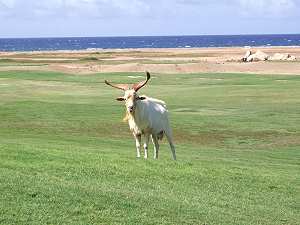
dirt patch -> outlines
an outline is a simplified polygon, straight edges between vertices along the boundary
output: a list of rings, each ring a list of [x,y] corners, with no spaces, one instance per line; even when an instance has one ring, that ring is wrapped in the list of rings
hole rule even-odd
[[[201,145],[209,145],[218,146],[224,143],[225,137],[223,134],[215,133],[210,133],[206,132],[200,133],[194,134],[196,133],[185,132],[181,130],[177,129],[174,129],[173,135],[176,142],[177,143],[187,143]]]
[[[300,48],[294,47],[276,47],[254,48],[251,50],[255,51],[259,49],[270,55],[277,53],[288,53],[296,56],[299,60],[287,62],[262,62],[242,63],[240,60],[247,49],[245,48],[236,47],[234,48],[202,48],[180,49],[119,49],[109,50],[77,51],[25,52],[22,53],[16,52],[5,53],[7,52],[0,52],[0,70],[27,70],[28,67],[19,64],[33,62],[36,64],[40,63],[42,65],[31,66],[30,69],[37,70],[55,71],[68,73],[83,74],[113,72],[143,72],[147,70],[156,73],[245,73],[268,74],[287,74],[300,75]],[[5,66],[4,62],[16,62],[18,64],[14,65]]]

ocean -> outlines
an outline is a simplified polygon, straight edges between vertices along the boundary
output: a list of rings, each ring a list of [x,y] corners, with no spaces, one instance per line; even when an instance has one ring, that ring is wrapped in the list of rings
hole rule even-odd
[[[0,51],[34,51],[57,50],[73,50],[96,49],[113,49],[136,48],[184,48],[219,47],[232,47],[255,46],[300,46],[300,34],[275,34],[273,35],[210,35],[188,36],[142,36],[120,37],[74,37],[52,38],[0,38]]]

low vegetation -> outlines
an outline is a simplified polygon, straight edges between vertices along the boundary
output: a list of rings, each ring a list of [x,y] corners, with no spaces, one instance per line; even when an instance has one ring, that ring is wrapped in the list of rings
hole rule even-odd
[[[171,158],[169,147],[165,141],[161,144],[160,159],[139,160],[135,158],[134,140],[128,130],[127,124],[122,122],[124,111],[122,104],[114,100],[121,93],[104,85],[104,79],[121,82],[135,82],[145,74],[127,73],[95,74],[91,75],[74,75],[49,72],[11,71],[0,73],[0,224],[210,224],[262,224],[266,225],[287,224],[299,224],[300,218],[299,198],[300,194],[300,116],[300,76],[229,74],[187,74],[167,75],[155,74],[147,87],[140,91],[144,94],[166,100],[170,113],[170,119],[174,132],[178,160],[174,162]],[[152,145],[148,154],[153,155]]]

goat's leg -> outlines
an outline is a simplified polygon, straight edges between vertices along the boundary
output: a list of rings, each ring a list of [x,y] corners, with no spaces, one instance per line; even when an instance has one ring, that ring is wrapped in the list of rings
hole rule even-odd
[[[145,136],[144,151],[144,158],[147,159],[148,157],[148,147],[150,135],[149,133],[145,133],[144,138]]]
[[[140,154],[141,140],[141,135],[139,134],[136,135],[134,134],[135,139],[136,143],[137,158],[140,158]]]
[[[156,134],[152,134],[151,137],[152,137],[152,141],[154,146],[154,159],[158,159],[159,144],[158,141]]]
[[[173,143],[172,133],[170,129],[169,129],[165,131],[165,134],[170,146],[172,154],[174,160],[176,160],[176,156],[175,147]]]

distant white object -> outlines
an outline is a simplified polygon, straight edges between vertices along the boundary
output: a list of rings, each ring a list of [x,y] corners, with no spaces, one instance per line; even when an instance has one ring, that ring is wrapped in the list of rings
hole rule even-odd
[[[270,60],[279,61],[281,60],[286,61],[286,60],[291,61],[296,60],[296,57],[291,55],[287,53],[275,53],[271,58],[270,56]]]
[[[262,51],[260,50],[259,50],[254,54],[249,50],[248,50],[242,59],[243,62],[261,61],[271,60],[272,61],[282,61],[280,60],[287,61],[291,61],[296,60],[296,57],[291,55],[287,53],[276,53],[272,56],[270,56]]]
[[[270,60],[286,60],[291,56],[287,53],[283,53],[285,54],[279,53],[275,53],[274,55],[270,57]]]
[[[269,56],[269,55],[260,50],[259,49],[256,53],[249,56],[246,61],[248,62],[257,61],[263,61],[268,60]]]
[[[243,62],[247,61],[248,57],[252,54],[250,50],[247,50],[247,51],[243,58],[242,57],[242,61],[245,61]]]
[[[296,57],[292,55],[286,60],[292,61],[296,60]]]
[[[269,56],[269,55],[265,53],[260,50],[259,50],[254,54],[250,55],[247,59],[247,61],[263,61],[268,60]]]

